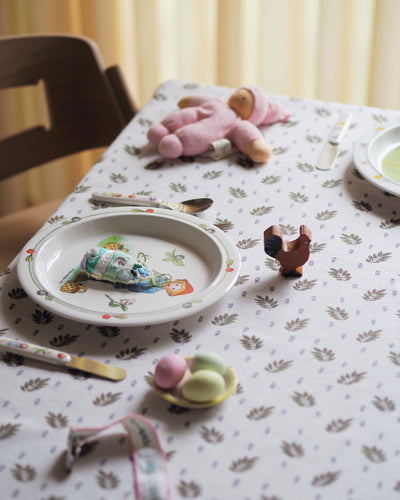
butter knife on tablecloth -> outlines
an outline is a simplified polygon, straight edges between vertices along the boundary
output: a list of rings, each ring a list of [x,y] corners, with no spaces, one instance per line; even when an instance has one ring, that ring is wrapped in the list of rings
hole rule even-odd
[[[0,337],[0,348],[13,353],[40,361],[86,372],[115,381],[123,380],[126,376],[126,371],[120,368],[90,359],[82,357],[76,357],[66,353],[53,349],[43,347],[19,340],[2,337]]]
[[[347,131],[352,120],[352,114],[344,114],[340,116],[340,117],[334,128],[330,134],[328,140],[323,149],[318,161],[317,165],[317,169],[325,171],[330,170],[336,158],[339,151],[339,146]]]

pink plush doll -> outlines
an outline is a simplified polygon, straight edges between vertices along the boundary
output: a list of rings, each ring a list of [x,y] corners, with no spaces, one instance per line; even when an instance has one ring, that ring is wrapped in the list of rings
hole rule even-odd
[[[157,145],[161,155],[168,158],[177,158],[182,155],[191,156],[203,154],[208,150],[211,143],[219,139],[226,138],[236,145],[239,150],[247,154],[254,162],[263,163],[267,161],[272,154],[271,150],[264,140],[263,136],[257,127],[285,120],[290,116],[287,112],[283,111],[279,104],[269,99],[261,88],[256,86],[249,86],[237,89],[226,102],[214,96],[206,95],[187,96],[180,100],[178,104],[181,109],[171,114],[160,123],[152,125],[148,132],[148,140],[153,144]]]

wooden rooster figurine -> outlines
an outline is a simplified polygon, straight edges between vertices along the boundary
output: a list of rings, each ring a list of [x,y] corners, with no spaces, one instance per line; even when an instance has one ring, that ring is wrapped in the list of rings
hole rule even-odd
[[[284,242],[281,229],[278,225],[273,225],[264,231],[264,251],[270,256],[278,260],[281,266],[280,271],[283,276],[293,276],[298,277],[302,276],[302,266],[308,261],[310,250],[311,232],[304,224],[299,227],[300,235],[297,239],[289,242]]]

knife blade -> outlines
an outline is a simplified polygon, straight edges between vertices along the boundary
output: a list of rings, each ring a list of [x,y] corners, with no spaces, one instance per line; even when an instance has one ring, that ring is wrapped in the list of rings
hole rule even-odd
[[[57,350],[36,345],[27,342],[8,338],[0,337],[0,348],[7,351],[44,362],[86,372],[108,379],[115,381],[120,381],[126,377],[126,371],[120,368],[116,367],[84,357],[76,357],[66,353]]]
[[[317,163],[317,169],[324,171],[330,170],[336,158],[339,151],[339,146],[345,135],[349,127],[352,120],[352,114],[342,114],[338,121],[328,137],[328,140],[324,147]]]

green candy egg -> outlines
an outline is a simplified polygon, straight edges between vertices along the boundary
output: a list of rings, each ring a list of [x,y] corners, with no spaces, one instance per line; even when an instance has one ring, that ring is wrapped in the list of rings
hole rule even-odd
[[[193,373],[199,370],[211,370],[220,374],[224,376],[226,369],[226,365],[224,359],[218,354],[213,352],[207,351],[197,353],[193,358],[192,363],[191,369]]]
[[[198,370],[189,377],[182,387],[182,393],[187,400],[198,403],[206,403],[222,395],[225,389],[225,382],[223,377],[217,372],[208,370]]]

